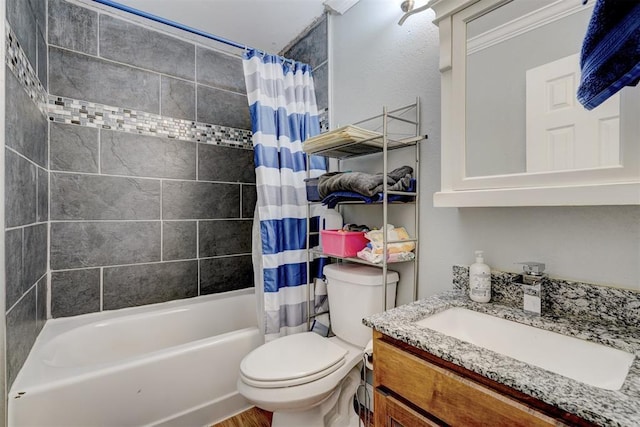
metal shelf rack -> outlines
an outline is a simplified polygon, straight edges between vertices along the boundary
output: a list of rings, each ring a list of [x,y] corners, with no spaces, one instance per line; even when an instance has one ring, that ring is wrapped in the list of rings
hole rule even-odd
[[[407,262],[413,262],[413,299],[417,300],[417,294],[419,247],[418,243],[419,229],[419,204],[420,143],[427,139],[427,135],[421,133],[419,97],[415,102],[401,107],[390,110],[386,107],[382,107],[382,113],[365,119],[353,124],[368,129],[372,127],[376,129],[377,134],[364,138],[341,138],[342,133],[336,133],[336,138],[330,146],[310,148],[305,147],[305,152],[309,155],[319,155],[339,160],[339,171],[342,166],[341,161],[347,159],[379,153],[382,153],[383,173],[383,193],[382,202],[372,203],[372,206],[381,205],[383,213],[383,224],[385,228],[388,223],[388,206],[397,203],[388,201],[388,195],[402,195],[415,197],[413,202],[400,202],[414,207],[414,237],[408,241],[415,242],[415,259]],[[387,191],[388,155],[391,150],[414,148],[414,177],[416,181],[415,192]],[[306,240],[307,256],[307,276],[310,283],[312,256],[319,255],[350,262],[358,263],[377,267],[382,269],[383,281],[383,304],[382,311],[386,310],[387,304],[387,277],[388,265],[393,263],[387,262],[387,252],[388,244],[397,242],[388,241],[387,232],[383,233],[383,261],[378,265],[359,258],[344,258],[326,254],[310,247],[310,237],[316,233],[307,232]],[[307,327],[310,328],[311,320],[322,313],[312,313],[311,298],[311,286],[307,286]],[[310,230],[311,206],[319,202],[308,202],[307,207],[307,230]],[[391,137],[390,125],[399,126],[403,132],[393,133],[393,135],[400,134],[400,137]],[[340,205],[363,204],[363,202],[340,202]],[[333,132],[341,131],[343,128],[320,135],[326,139]],[[309,168],[307,162],[307,177],[309,177]],[[305,144],[314,140],[308,139]],[[382,131],[378,132],[381,127]]]

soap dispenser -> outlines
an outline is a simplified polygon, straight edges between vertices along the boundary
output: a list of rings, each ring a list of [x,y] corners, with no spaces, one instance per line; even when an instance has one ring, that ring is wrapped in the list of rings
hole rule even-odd
[[[484,263],[483,255],[483,251],[475,250],[476,262],[470,266],[469,275],[469,286],[470,284],[469,295],[473,301],[484,303],[489,302],[491,297],[491,275],[489,266]]]

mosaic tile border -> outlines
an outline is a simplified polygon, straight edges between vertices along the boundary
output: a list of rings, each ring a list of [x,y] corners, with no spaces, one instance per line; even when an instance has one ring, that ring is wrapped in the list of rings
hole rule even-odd
[[[246,149],[253,149],[251,131],[223,126],[172,118],[150,113],[57,96],[49,94],[48,111],[49,120],[53,122],[71,124],[106,129],[116,130],[154,136],[165,136],[175,139],[213,144]],[[321,134],[329,130],[328,117],[328,109],[326,108],[319,113],[320,126]]]
[[[39,108],[43,114],[47,115],[47,92],[37,76],[37,74],[29,61],[9,23],[5,21],[5,26],[6,64],[23,86],[26,92]]]
[[[251,130],[238,129],[224,126],[167,117],[155,114],[48,94],[34,70],[8,22],[6,22],[6,62],[11,71],[21,83],[30,97],[51,122],[71,124],[155,136],[165,136],[169,138],[246,149],[253,149]],[[328,107],[319,112],[320,129],[322,133],[329,131],[329,122]]]
[[[22,85],[26,92],[42,112],[50,121],[84,126],[118,130],[146,135],[165,136],[176,139],[193,141],[239,148],[252,149],[252,134],[250,130],[237,129],[229,127],[166,117],[154,114],[89,102],[55,96],[47,93],[37,76],[9,23],[5,21],[6,64]]]
[[[252,149],[252,131],[180,119],[173,118],[145,112],[63,97],[49,95],[49,118],[51,122],[71,124],[106,129],[117,130],[145,135],[158,136],[165,136],[169,138],[190,141],[200,142],[239,148]]]

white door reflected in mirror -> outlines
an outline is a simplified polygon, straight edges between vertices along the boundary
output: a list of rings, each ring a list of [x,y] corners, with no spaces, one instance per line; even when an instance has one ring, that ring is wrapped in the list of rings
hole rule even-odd
[[[526,74],[526,172],[537,172],[595,168],[620,165],[620,96],[617,94],[595,109],[588,111],[579,104],[575,96],[580,79],[579,54],[574,54],[528,70]]]

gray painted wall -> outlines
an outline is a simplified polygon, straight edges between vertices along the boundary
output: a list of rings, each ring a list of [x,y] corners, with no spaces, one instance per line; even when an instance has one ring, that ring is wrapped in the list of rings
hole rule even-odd
[[[493,268],[513,272],[519,271],[518,261],[531,260],[546,262],[549,274],[554,277],[640,290],[640,206],[476,208],[433,208],[432,194],[440,189],[440,77],[438,69],[438,28],[432,24],[433,12],[427,11],[410,17],[402,27],[395,24],[402,14],[396,4],[374,0],[362,0],[343,16],[332,16],[330,37],[341,42],[334,43],[331,55],[334,127],[378,113],[382,105],[397,106],[412,102],[416,95],[421,98],[423,131],[430,139],[421,146],[421,212],[419,297],[424,297],[452,287],[452,265],[474,263],[474,249],[485,249],[485,261]]]

